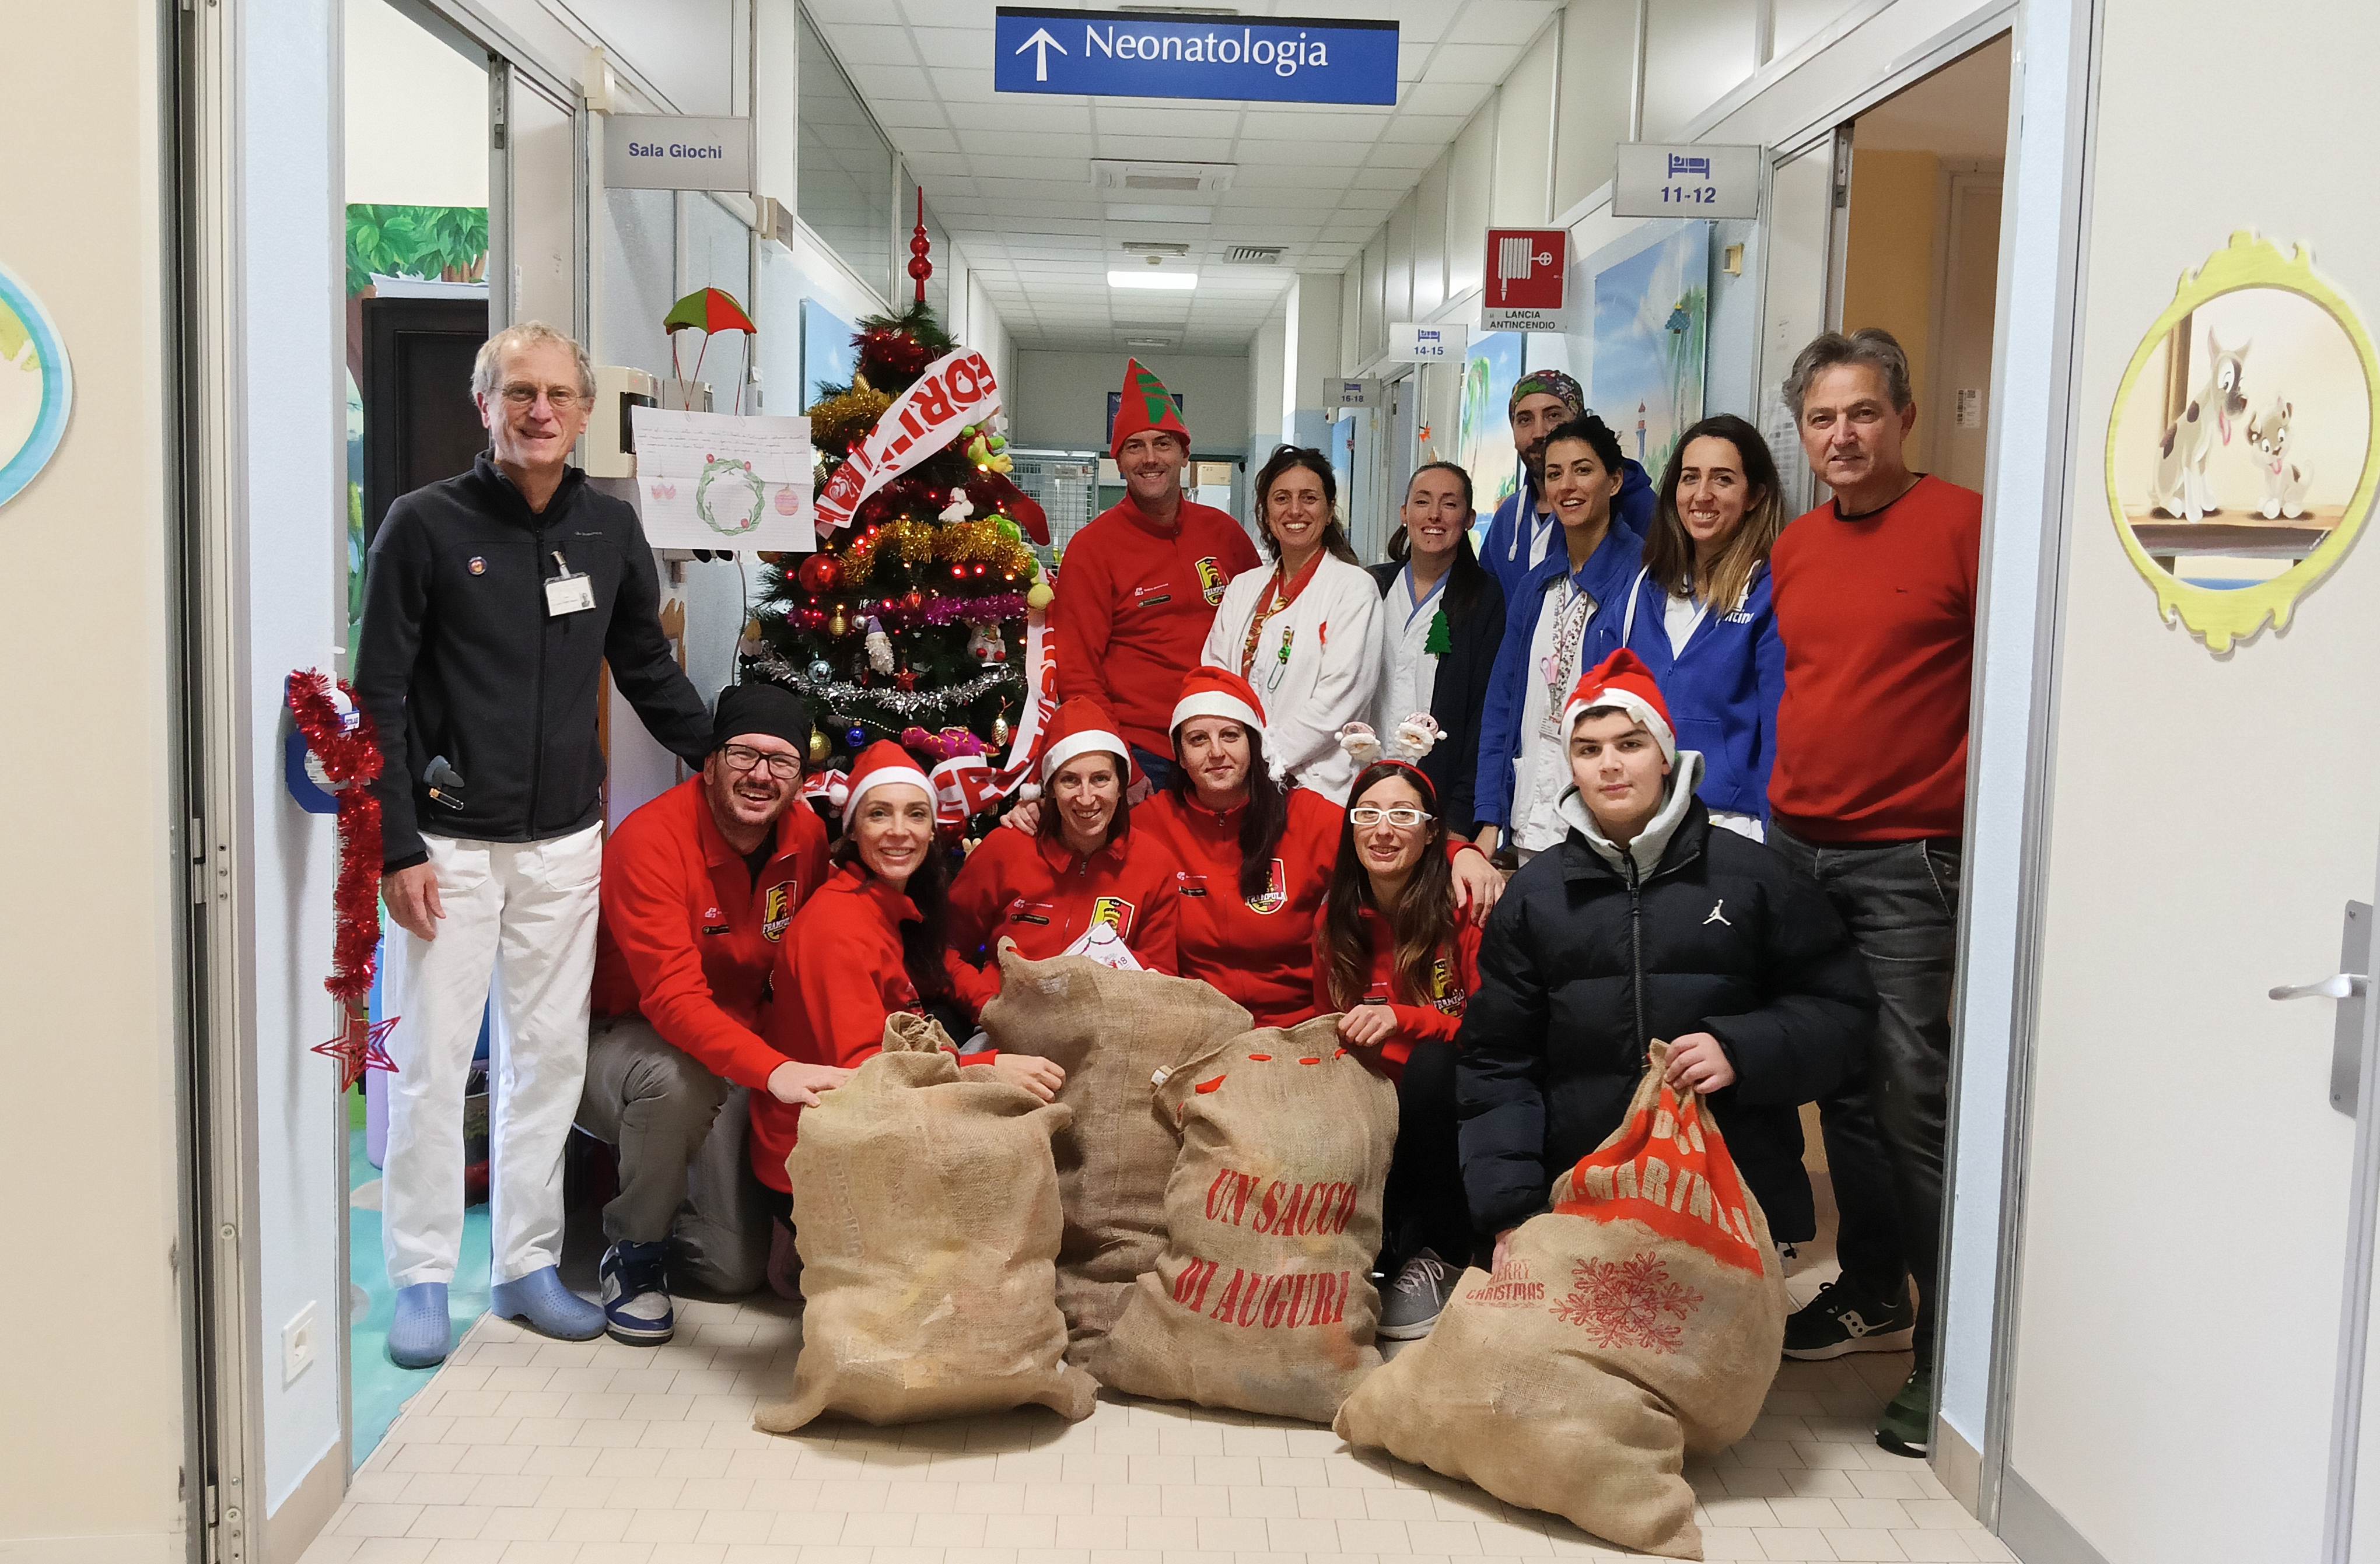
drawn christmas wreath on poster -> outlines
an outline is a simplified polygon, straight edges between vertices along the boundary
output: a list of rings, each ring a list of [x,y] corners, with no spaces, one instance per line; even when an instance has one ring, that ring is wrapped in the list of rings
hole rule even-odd
[[[755,475],[749,463],[708,456],[696,488],[695,507],[697,515],[711,531],[729,538],[744,535],[757,528],[766,509],[767,486]]]
[[[2161,618],[2179,621],[2217,655],[2271,625],[2285,630],[2300,599],[2335,569],[2362,531],[2380,484],[2380,356],[2357,312],[2315,269],[2304,246],[2289,252],[2243,229],[2197,270],[2182,274],[2174,299],[2144,335],[2120,380],[2109,418],[2105,479],[2112,516],[2123,551],[2155,592]]]

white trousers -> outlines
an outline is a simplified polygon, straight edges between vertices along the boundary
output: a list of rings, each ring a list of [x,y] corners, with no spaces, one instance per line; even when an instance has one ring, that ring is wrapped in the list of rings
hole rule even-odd
[[[463,1097],[480,1023],[494,983],[490,1066],[492,1281],[513,1281],[559,1261],[564,1224],[562,1158],[584,1081],[599,907],[601,828],[593,825],[571,836],[510,844],[424,835],[445,914],[431,941],[397,930],[405,950],[397,1024],[388,1042],[397,1073],[389,1083],[389,1119],[383,1182],[384,1254],[394,1286],[451,1281],[456,1269],[464,1210]]]

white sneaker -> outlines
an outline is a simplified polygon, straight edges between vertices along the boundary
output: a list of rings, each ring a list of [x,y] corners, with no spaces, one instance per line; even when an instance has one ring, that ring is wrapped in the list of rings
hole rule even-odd
[[[1423,1249],[1407,1261],[1382,1303],[1377,1335],[1390,1340],[1408,1340],[1425,1338],[1436,1324],[1451,1296],[1456,1275],[1432,1249]]]
[[[666,1241],[649,1243],[616,1243],[607,1251],[601,1265],[601,1299],[606,1331],[614,1340],[629,1345],[651,1346],[668,1342],[674,1333],[674,1308],[665,1285],[664,1263]]]

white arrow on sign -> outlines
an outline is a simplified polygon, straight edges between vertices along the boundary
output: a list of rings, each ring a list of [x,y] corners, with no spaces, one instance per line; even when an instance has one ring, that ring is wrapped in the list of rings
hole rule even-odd
[[[1026,40],[1014,53],[1022,55],[1026,49],[1037,49],[1037,82],[1048,81],[1047,58],[1048,50],[1054,48],[1062,55],[1068,53],[1045,28],[1037,28],[1036,31]]]

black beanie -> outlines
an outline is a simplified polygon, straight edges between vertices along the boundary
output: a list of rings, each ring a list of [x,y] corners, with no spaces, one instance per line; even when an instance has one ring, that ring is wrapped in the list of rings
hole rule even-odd
[[[711,748],[715,751],[740,734],[763,734],[784,740],[806,758],[813,727],[809,709],[801,697],[777,685],[757,682],[729,685],[719,694],[714,711]]]

